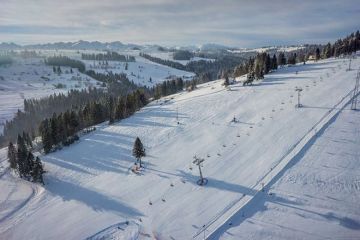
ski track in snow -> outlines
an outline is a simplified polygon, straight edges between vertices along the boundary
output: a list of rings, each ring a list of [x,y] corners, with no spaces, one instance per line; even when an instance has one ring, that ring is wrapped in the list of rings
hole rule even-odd
[[[355,71],[345,72],[346,60],[340,59],[332,59],[316,63],[280,69],[276,72],[266,76],[264,81],[249,87],[242,87],[239,83],[230,87],[232,91],[227,91],[221,86],[222,80],[200,85],[198,90],[188,93],[179,93],[151,103],[132,117],[110,126],[103,124],[99,125],[96,131],[83,136],[79,142],[62,150],[42,157],[48,172],[45,176],[46,188],[38,187],[21,199],[20,203],[11,202],[13,187],[31,189],[32,183],[22,183],[20,179],[14,187],[6,179],[12,176],[7,173],[1,175],[0,182],[5,187],[7,194],[0,195],[0,208],[8,204],[13,212],[5,214],[5,218],[0,224],[0,238],[11,239],[23,239],[26,235],[36,239],[42,238],[51,239],[65,238],[70,239],[82,239],[102,233],[106,233],[110,239],[115,236],[124,237],[117,231],[113,232],[115,223],[122,223],[128,220],[138,226],[138,239],[148,239],[152,236],[158,239],[191,239],[196,233],[200,232],[203,225],[226,212],[230,203],[236,203],[244,194],[256,202],[263,194],[254,189],[281,160],[298,141],[330,110],[338,110],[336,105],[353,87]],[[130,174],[129,169],[134,162],[130,154],[135,136],[140,136],[146,147],[148,156],[144,159],[145,169],[141,176]],[[204,173],[209,180],[208,186],[202,187],[196,185],[198,173],[196,168],[188,169],[194,154],[205,158]],[[296,98],[293,88],[300,85],[304,88],[302,99],[305,107],[301,109],[294,109]],[[34,230],[30,225],[35,221],[44,228]],[[360,63],[359,59],[354,59],[353,65],[359,67]],[[234,115],[239,120],[235,123],[230,122]],[[338,216],[326,215],[331,221]],[[348,188],[355,189],[359,186],[355,183]],[[350,186],[346,183],[337,187]],[[341,172],[331,178],[336,179]],[[335,72],[328,74],[335,67]],[[5,149],[0,154],[5,156]]]

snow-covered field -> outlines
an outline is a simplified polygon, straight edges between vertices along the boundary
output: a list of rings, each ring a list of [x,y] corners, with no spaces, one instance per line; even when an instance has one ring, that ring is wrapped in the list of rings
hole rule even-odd
[[[24,99],[35,98],[40,98],[55,93],[65,93],[70,89],[79,89],[98,86],[99,82],[77,71],[77,69],[73,69],[73,74],[70,73],[70,68],[61,66],[62,74],[59,75],[53,72],[53,68],[44,64],[44,60],[41,58],[15,58],[13,64],[6,66],[0,66],[0,132],[2,134],[4,121],[12,119],[16,112],[23,109],[23,103]],[[63,88],[57,88],[56,84],[64,84]]]
[[[261,53],[269,51],[273,51],[275,50],[278,52],[290,52],[300,50],[306,48],[303,46],[283,46],[281,47],[270,47],[252,48],[244,48],[232,50],[228,50],[229,52],[236,53],[243,53],[254,52]]]
[[[325,227],[340,221],[350,227],[345,236],[355,236],[359,215],[353,207],[359,197],[358,175],[355,169],[359,167],[357,152],[338,150],[354,136],[358,136],[359,115],[355,112],[343,121],[351,121],[338,130],[341,135],[333,141],[323,135],[304,156],[310,155],[308,160],[295,165],[268,190],[273,195],[261,197],[254,188],[259,182],[320,119],[342,99],[348,95],[354,87],[356,71],[345,71],[349,60],[331,59],[324,61],[280,69],[276,72],[265,76],[265,80],[253,86],[245,87],[240,83],[231,86],[231,91],[224,88],[221,80],[201,85],[197,90],[189,93],[184,92],[153,102],[130,118],[110,126],[102,123],[96,131],[82,137],[78,143],[42,157],[46,170],[44,187],[24,182],[13,178],[6,167],[4,149],[0,151],[1,160],[0,183],[2,191],[0,195],[0,239],[83,239],[89,237],[95,238],[105,236],[115,239],[128,235],[130,239],[190,239],[212,220],[223,214],[243,197],[255,196],[254,212],[247,210],[244,216],[251,218],[244,222],[250,227],[245,229],[241,226],[229,230],[224,226],[220,229],[219,236],[226,238],[244,233],[262,239],[262,235],[254,230],[265,226],[258,218],[273,222],[272,217],[279,217],[279,221],[286,222],[286,212],[295,221],[300,221],[302,230],[313,232],[316,226],[314,222],[318,221]],[[147,149],[147,155],[144,159],[145,168],[140,176],[130,172],[134,162],[131,152],[134,140],[138,135]],[[197,186],[198,170],[192,163],[194,155],[204,158],[203,172],[208,181],[206,186]],[[298,109],[293,106],[297,103],[295,86],[303,88],[301,100],[305,107]],[[326,162],[316,159],[317,153],[310,154],[313,148],[333,160]],[[282,228],[278,225],[271,229],[264,230],[276,239]],[[286,225],[284,238],[291,237],[291,229],[298,229],[292,225]],[[360,67],[360,58],[353,60],[353,69]],[[299,237],[314,238],[318,237],[299,233]],[[346,172],[348,168],[353,169],[348,179]],[[296,193],[302,189],[304,184],[305,194]],[[326,211],[332,206],[339,207],[331,211]],[[321,195],[316,194],[323,185]],[[334,131],[331,124],[328,131]],[[234,226],[240,225],[234,220]],[[230,122],[235,117],[238,121]]]
[[[86,65],[87,69],[102,73],[110,72],[117,73],[125,73],[130,81],[132,81],[136,84],[142,86],[146,86],[151,87],[157,84],[161,83],[166,80],[170,80],[176,77],[181,77],[185,80],[192,80],[195,75],[194,73],[184,71],[176,69],[163,65],[152,62],[142,57],[135,55],[136,62],[127,62],[128,68],[126,71],[125,67],[126,63],[117,61],[108,61],[108,66],[99,65],[99,62],[95,61],[87,60],[82,60]]]
[[[194,61],[198,61],[202,60],[207,61],[215,61],[215,59],[206,58],[198,57],[193,57],[189,60],[175,60],[173,57],[173,52],[166,52],[157,51],[153,52],[149,52],[148,54],[149,54],[154,57],[160,58],[166,60],[168,60],[181,63],[181,64],[185,65],[190,62]],[[145,52],[147,53],[146,51]]]
[[[125,62],[115,61],[108,61],[108,66],[102,66],[99,61],[85,60],[81,59],[81,53],[91,54],[106,53],[105,51],[89,50],[83,50],[79,51],[71,50],[41,50],[41,54],[45,56],[61,55],[65,55],[78,60],[83,61],[86,65],[86,69],[102,73],[110,72],[117,73],[125,73],[131,82],[132,81],[138,85],[151,87],[166,80],[176,77],[181,77],[185,80],[191,80],[196,74],[176,69],[163,65],[155,63],[139,56],[141,50],[126,49],[128,50],[116,51],[120,54],[127,56],[133,56],[136,58],[136,62],[128,62],[128,70],[125,70]],[[159,58],[175,61],[172,57],[173,52],[161,52],[153,48],[148,48],[143,52]],[[194,57],[191,61],[196,61],[203,60],[203,58]],[[188,61],[177,61],[185,65]],[[150,77],[152,81],[150,82]]]

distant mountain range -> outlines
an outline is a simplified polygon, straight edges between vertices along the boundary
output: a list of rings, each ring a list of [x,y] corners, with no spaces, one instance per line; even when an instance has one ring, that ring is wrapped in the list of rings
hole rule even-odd
[[[150,49],[148,48],[156,49],[160,47],[159,45],[147,45],[129,44],[125,44],[119,41],[109,42],[89,41],[85,41],[81,40],[76,42],[60,42],[40,44],[24,45],[20,45],[13,43],[0,43],[0,50],[6,50],[29,49],[61,49],[82,50],[86,49],[91,50],[115,50],[138,49]],[[210,43],[208,44],[204,44],[200,46],[192,46],[172,47],[172,49],[178,49],[194,51],[201,50],[199,51],[214,50],[221,50],[232,49],[226,46],[215,44]]]
[[[35,49],[39,49],[52,50],[57,49],[80,50],[128,50],[135,49],[147,51],[166,51],[183,50],[205,52],[211,52],[226,51],[234,53],[247,53],[283,51],[288,52],[294,51],[299,49],[304,48],[304,45],[288,46],[284,46],[255,48],[236,48],[218,44],[210,43],[205,44],[198,46],[193,45],[185,46],[179,46],[165,47],[158,45],[151,45],[125,44],[119,41],[109,42],[89,41],[85,41],[81,40],[76,42],[60,42],[40,44],[24,45],[20,45],[13,43],[0,43],[0,50],[10,50],[29,49],[27,50]]]
[[[5,50],[28,49],[66,49],[81,50],[85,49],[94,50],[120,50],[127,49],[142,48],[142,45],[130,44],[124,44],[119,41],[112,42],[86,41],[81,40],[76,42],[61,42],[41,44],[25,45],[20,45],[13,43],[0,43],[0,50]]]

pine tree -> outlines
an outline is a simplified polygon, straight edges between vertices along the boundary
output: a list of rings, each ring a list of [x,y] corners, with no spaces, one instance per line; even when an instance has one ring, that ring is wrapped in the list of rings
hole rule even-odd
[[[183,79],[182,78],[178,78],[176,79],[177,91],[182,91],[184,86]]]
[[[133,156],[137,159],[137,163],[138,161],[140,165],[138,166],[142,167],[142,165],[141,158],[146,156],[145,149],[143,146],[143,145],[140,139],[138,138],[140,137],[137,137],[134,144],[133,151]]]
[[[23,176],[27,178],[28,180],[31,175],[32,170],[34,166],[34,155],[29,151],[27,156],[23,164]]]
[[[274,53],[272,60],[272,65],[271,69],[276,70],[278,67],[276,55]]]
[[[67,130],[64,123],[63,119],[63,115],[64,114],[60,113],[57,118],[58,132],[57,137],[60,144],[60,142],[62,143],[66,140],[67,132]]]
[[[32,145],[32,141],[29,134],[23,131],[23,135],[22,136],[24,140],[24,141],[28,148],[32,148],[33,147]]]
[[[25,143],[23,139],[20,135],[18,135],[17,144],[17,153],[18,171],[20,177],[26,177],[27,175],[27,169],[26,162],[27,164],[28,151]]]
[[[116,120],[120,120],[124,119],[124,111],[125,105],[123,97],[119,97],[118,100],[118,102],[115,109],[115,118]]]
[[[51,151],[53,144],[52,139],[50,126],[49,121],[50,120],[46,119],[41,123],[40,128],[40,132],[41,134],[44,151],[45,153],[49,153]]]
[[[69,116],[69,121],[68,126],[69,136],[73,136],[76,132],[79,125],[78,117],[77,116],[75,112],[76,111],[71,111],[71,112]]]
[[[51,132],[52,143],[55,145],[59,143],[59,139],[58,132],[59,134],[57,120],[57,114],[56,116],[55,112],[50,120]]]
[[[229,80],[228,76],[226,74],[225,79],[223,84],[225,87],[229,86],[230,83]]]
[[[316,56],[315,57],[316,61],[320,59],[320,50],[318,47],[316,50]]]
[[[266,54],[265,62],[264,67],[264,72],[265,74],[269,73],[269,72],[271,69],[271,59],[269,54]]]
[[[31,173],[32,181],[44,184],[43,178],[42,174],[44,173],[43,166],[39,157],[36,157],[36,160],[34,162]]]
[[[18,165],[17,160],[17,156],[16,149],[12,142],[10,142],[8,146],[8,159],[10,166],[10,168],[15,169],[17,169]]]
[[[278,58],[278,66],[281,66],[286,65],[286,61],[285,54],[282,52],[280,52]]]
[[[108,104],[108,110],[109,120],[109,124],[110,124],[114,123],[115,119],[114,112],[114,101],[113,97],[109,97]]]

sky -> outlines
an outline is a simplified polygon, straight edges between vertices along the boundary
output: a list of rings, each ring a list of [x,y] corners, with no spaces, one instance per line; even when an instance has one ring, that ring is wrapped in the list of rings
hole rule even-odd
[[[159,44],[167,46],[184,45],[198,45],[206,43],[214,43],[236,47],[257,47],[275,45],[287,45],[309,43],[324,43],[338,39],[360,29],[360,0],[315,0],[311,1],[273,0],[269,1],[251,0],[60,0],[0,0],[0,42],[14,42],[20,44],[28,44],[80,40],[108,42],[113,41],[120,41],[125,43],[148,44]]]

